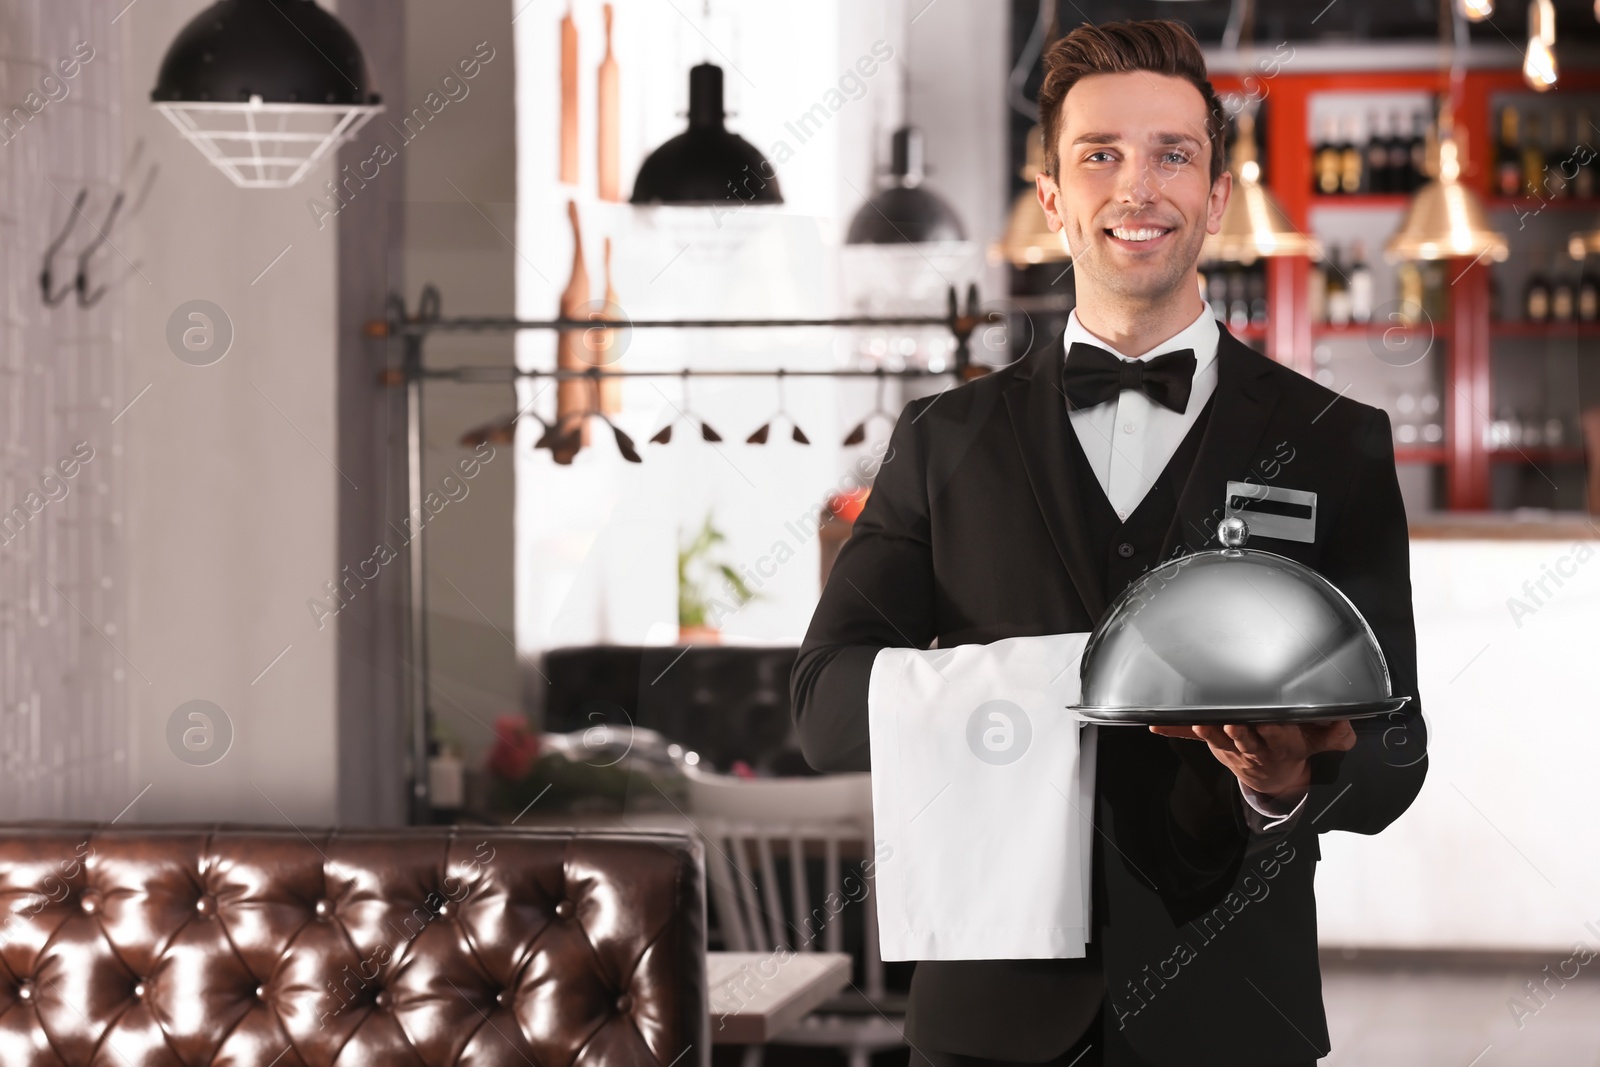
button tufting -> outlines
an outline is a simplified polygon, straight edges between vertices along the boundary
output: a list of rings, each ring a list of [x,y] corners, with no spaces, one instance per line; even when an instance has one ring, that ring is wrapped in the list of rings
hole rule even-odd
[[[134,997],[139,999],[143,999],[146,993],[146,986],[144,982],[140,980],[133,988],[132,992]]]
[[[450,904],[447,902],[440,905],[437,911],[437,916],[441,918],[447,918],[451,917],[452,912]]]
[[[98,912],[101,904],[100,894],[94,891],[86,891],[80,900],[80,906],[83,912],[87,914],[94,914]]]
[[[556,904],[554,910],[555,914],[562,918],[571,918],[575,911],[573,903],[569,900],[563,899]]]
[[[331,901],[325,898],[321,898],[316,901],[314,907],[315,914],[318,919],[326,919],[333,914],[333,905]]]
[[[496,993],[494,999],[496,1004],[500,1006],[505,1006],[510,1000],[510,991],[503,989]]]
[[[266,997],[266,987],[263,985],[259,985],[255,987],[254,994],[255,998],[259,1000],[264,1000]]]
[[[24,1001],[31,1001],[34,995],[33,982],[25,980],[18,986],[17,993],[18,998]]]
[[[195,906],[196,912],[203,916],[210,917],[216,913],[216,903],[214,898],[209,895],[202,895],[197,900]]]
[[[632,997],[628,994],[624,993],[619,996],[616,1001],[616,1010],[620,1013],[626,1013],[630,1011],[633,1005]]]
[[[383,1009],[387,1009],[391,1006],[392,998],[388,990],[384,989],[378,991],[374,998],[374,1002],[377,1007]]]

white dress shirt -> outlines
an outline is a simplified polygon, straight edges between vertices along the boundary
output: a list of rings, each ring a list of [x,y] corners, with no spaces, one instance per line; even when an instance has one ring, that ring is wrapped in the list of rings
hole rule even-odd
[[[1099,347],[1126,361],[1150,358],[1182,349],[1192,349],[1196,363],[1189,400],[1182,414],[1162,406],[1136,390],[1121,390],[1116,400],[1074,410],[1069,408],[1069,419],[1101,488],[1122,522],[1133,513],[1172,457],[1216,389],[1218,373],[1216,360],[1220,331],[1211,309],[1205,305],[1190,326],[1138,356],[1125,355],[1088,331],[1079,320],[1075,310],[1070,313],[1063,337],[1063,352],[1070,352],[1072,343],[1081,342]],[[1294,816],[1304,803],[1304,795],[1293,805],[1282,804],[1240,785],[1249,806],[1267,821],[1249,820],[1258,830],[1274,829]],[[1088,745],[1091,760],[1094,746]]]

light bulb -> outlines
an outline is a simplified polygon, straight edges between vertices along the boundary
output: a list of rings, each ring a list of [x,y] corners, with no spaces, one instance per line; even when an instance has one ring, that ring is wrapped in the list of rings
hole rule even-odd
[[[1557,83],[1558,73],[1555,57],[1550,46],[1537,36],[1529,39],[1523,70],[1524,79],[1530,87],[1538,91],[1547,91]]]
[[[1556,84],[1558,73],[1553,47],[1555,43],[1555,14],[1551,0],[1532,0],[1529,6],[1529,40],[1523,68],[1524,79],[1530,87],[1538,91],[1547,91]]]
[[[1462,16],[1473,22],[1480,22],[1493,14],[1494,8],[1493,0],[1458,0],[1458,7]],[[1597,15],[1600,15],[1600,0],[1596,0]]]

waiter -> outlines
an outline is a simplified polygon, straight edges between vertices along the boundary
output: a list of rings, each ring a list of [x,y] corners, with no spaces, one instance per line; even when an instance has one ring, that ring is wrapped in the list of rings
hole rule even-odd
[[[797,660],[791,684],[803,754],[819,772],[870,770],[867,696],[875,659],[883,649],[930,649],[1091,630],[1126,584],[1172,557],[1213,547],[1229,480],[1315,493],[1315,523],[1302,540],[1252,538],[1252,544],[1311,566],[1346,594],[1373,628],[1406,709],[1387,718],[1311,726],[1100,728],[1097,741],[1091,942],[1083,959],[921,960],[914,971],[905,1034],[915,1058],[944,1066],[982,1063],[1308,1065],[1329,1051],[1318,965],[1313,879],[1320,832],[1378,833],[1408,807],[1425,777],[1424,730],[1417,693],[1406,523],[1386,413],[1337,395],[1246,347],[1216,321],[1199,295],[1195,268],[1206,234],[1217,232],[1232,182],[1223,165],[1224,116],[1193,35],[1177,22],[1154,20],[1080,26],[1049,49],[1039,101],[1045,161],[1036,189],[1052,229],[1062,229],[1072,253],[1078,301],[1061,338],[996,373],[905,407],[869,500],[836,562]],[[1217,617],[1193,619],[1196,628],[1226,625]]]

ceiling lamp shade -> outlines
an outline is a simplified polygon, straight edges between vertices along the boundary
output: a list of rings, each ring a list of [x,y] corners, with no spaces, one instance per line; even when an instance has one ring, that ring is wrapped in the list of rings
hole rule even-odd
[[[1498,263],[1509,258],[1509,247],[1505,237],[1491,228],[1484,207],[1473,192],[1460,182],[1458,148],[1453,131],[1450,111],[1447,105],[1440,113],[1436,176],[1414,194],[1401,226],[1384,248],[1387,260],[1434,260],[1459,257],[1478,258],[1487,256]]]
[[[152,102],[203,155],[240,187],[283,188],[296,184],[317,163],[381,109],[378,95],[369,91],[366,64],[358,44],[342,23],[312,0],[220,0],[190,21],[174,40],[161,63]]]
[[[702,63],[690,69],[688,129],[657,147],[639,168],[630,202],[635,205],[725,205],[730,199],[745,204],[780,204],[784,202],[772,166],[752,144],[725,128],[723,104],[723,71],[712,63]]]
[[[1219,232],[1207,236],[1201,253],[1208,259],[1250,263],[1258,258],[1302,255],[1321,260],[1324,252],[1315,240],[1295,227],[1260,180],[1253,116],[1249,111],[1239,114],[1237,133],[1230,157],[1233,186],[1222,217]]]
[[[1051,230],[1033,183],[1043,164],[1042,128],[1036,124],[1028,133],[1025,162],[1019,174],[1030,185],[1018,194],[1013,203],[1006,232],[991,248],[991,257],[1004,259],[1019,268],[1041,263],[1065,261],[1071,258],[1063,231]]]
[[[1493,0],[1458,0],[1458,9],[1463,16],[1473,22],[1480,22],[1491,16],[1495,10]]]
[[[893,134],[891,167],[887,184],[866,201],[851,221],[846,238],[846,244],[919,244],[949,241],[964,241],[966,237],[961,221],[949,204],[923,185],[926,173],[924,143],[921,131],[911,126],[903,126]]]

